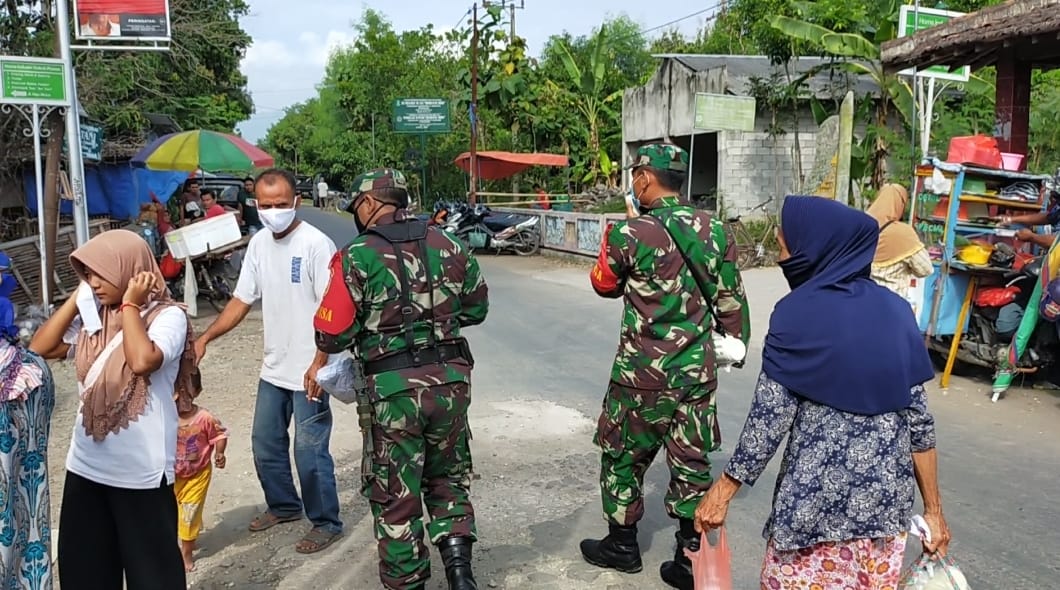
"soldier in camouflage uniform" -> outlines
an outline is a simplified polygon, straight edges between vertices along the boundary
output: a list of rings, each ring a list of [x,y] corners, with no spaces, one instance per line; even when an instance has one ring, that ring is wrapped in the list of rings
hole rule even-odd
[[[584,558],[592,564],[629,573],[641,571],[642,563],[637,538],[637,524],[644,512],[642,489],[643,475],[664,445],[671,477],[664,504],[669,515],[679,521],[675,559],[664,563],[659,571],[664,581],[676,588],[692,588],[690,563],[682,548],[698,549],[698,537],[693,525],[695,507],[712,482],[708,452],[720,442],[715,403],[717,380],[712,332],[720,331],[748,342],[750,329],[749,312],[736,260],[736,247],[723,223],[710,214],[687,205],[678,196],[687,176],[688,160],[686,151],[670,144],[649,144],[638,149],[632,168],[632,187],[640,202],[639,214],[606,229],[599,257],[589,277],[595,291],[604,298],[624,297],[625,305],[619,345],[594,442],[602,449],[601,490],[604,515],[610,532],[603,540],[585,540],[580,544]],[[695,275],[686,262],[696,265]]]
[[[468,496],[472,468],[467,417],[472,356],[460,329],[484,322],[488,309],[487,288],[474,257],[459,241],[409,215],[407,185],[400,171],[380,168],[360,176],[354,183],[353,200],[346,209],[355,216],[360,234],[331,260],[332,278],[315,320],[318,349],[330,353],[349,350],[363,362],[370,429],[366,436],[362,492],[371,504],[380,559],[380,576],[385,588],[397,590],[423,589],[430,574],[429,554],[424,539],[423,502],[430,517],[425,536],[440,549],[450,590],[477,590],[471,570],[471,545],[476,537],[473,507]]]

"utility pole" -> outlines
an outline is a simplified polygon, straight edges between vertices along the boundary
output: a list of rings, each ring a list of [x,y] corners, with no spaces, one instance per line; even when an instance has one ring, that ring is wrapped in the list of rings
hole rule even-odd
[[[66,80],[67,92],[72,105],[67,109],[65,134],[68,148],[68,173],[73,194],[71,195],[73,202],[72,212],[75,229],[75,237],[78,247],[89,240],[88,208],[85,188],[83,155],[81,151],[80,132],[80,104],[78,99],[75,72],[71,49],[68,0],[58,0],[56,4],[58,33],[60,48],[60,55],[67,73]],[[39,211],[38,215],[44,214]]]
[[[478,49],[479,41],[477,15],[478,4],[475,3],[472,10],[472,24],[473,28],[471,66],[471,93],[470,116],[470,149],[469,166],[470,186],[468,200],[471,205],[476,204],[477,182],[477,123]]]
[[[515,20],[516,9],[525,9],[525,0],[520,0],[518,7],[513,0],[509,5],[510,13],[510,40],[514,41],[516,34],[516,29]]]

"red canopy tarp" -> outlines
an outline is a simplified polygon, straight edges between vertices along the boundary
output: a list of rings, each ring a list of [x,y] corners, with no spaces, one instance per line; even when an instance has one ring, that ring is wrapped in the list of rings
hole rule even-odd
[[[500,151],[483,151],[476,154],[477,171],[480,178],[491,180],[505,179],[523,171],[532,166],[569,166],[569,160],[568,156],[543,153],[515,153]],[[466,172],[470,172],[470,152],[465,152],[455,159],[455,164]]]

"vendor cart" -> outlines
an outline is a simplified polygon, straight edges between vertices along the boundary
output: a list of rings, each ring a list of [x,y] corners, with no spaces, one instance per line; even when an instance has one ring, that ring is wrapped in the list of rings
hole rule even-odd
[[[182,260],[183,267],[180,273],[167,280],[167,286],[175,299],[183,300],[193,318],[198,315],[197,300],[203,297],[219,314],[232,297],[241,262],[242,255],[251,236],[244,236],[239,240]],[[189,276],[189,267],[192,271]]]
[[[1030,295],[1018,329],[1009,341],[985,342],[978,332],[963,342],[971,317],[981,310],[972,308],[981,290],[1005,285],[1019,266],[1040,253],[1041,248],[1017,241],[1013,228],[1001,227],[1002,216],[1015,216],[1044,211],[1048,203],[1048,176],[948,163],[933,159],[918,167],[910,222],[929,249],[936,271],[922,282],[917,301],[913,302],[926,343],[936,362],[942,366],[941,387],[946,388],[955,366],[973,364],[995,370],[994,401],[1007,389],[1015,373],[1034,371],[1021,362],[1027,342],[1038,323],[1038,295],[1041,283]],[[1016,251],[1013,260],[999,263],[992,255],[969,263],[969,255],[960,253],[962,248],[982,248],[984,252],[1009,251],[998,244],[1004,244]],[[1052,275],[1047,264],[1042,266],[1042,279],[1047,281]]]

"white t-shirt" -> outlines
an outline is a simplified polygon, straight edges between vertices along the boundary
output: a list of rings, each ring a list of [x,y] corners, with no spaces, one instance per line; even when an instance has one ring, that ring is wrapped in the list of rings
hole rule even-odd
[[[66,465],[69,471],[97,483],[113,487],[129,489],[156,489],[161,485],[163,473],[168,484],[174,483],[174,468],[179,417],[173,397],[175,384],[187,334],[187,317],[182,309],[171,306],[159,313],[148,328],[148,337],[163,354],[163,364],[150,376],[147,407],[144,414],[116,433],[110,433],[98,443],[84,430],[80,408],[75,423]],[[64,340],[71,342],[81,328],[77,319]],[[83,392],[79,382],[79,394]]]
[[[303,377],[317,353],[313,320],[329,281],[329,262],[336,249],[334,242],[318,229],[302,221],[295,230],[280,240],[276,240],[271,232],[257,232],[249,242],[233,296],[249,306],[262,299],[264,342],[264,356],[260,379],[281,388],[296,391],[303,391]]]
[[[328,196],[329,188],[328,184],[324,181],[318,182],[317,188],[318,196],[321,198],[325,198]]]

